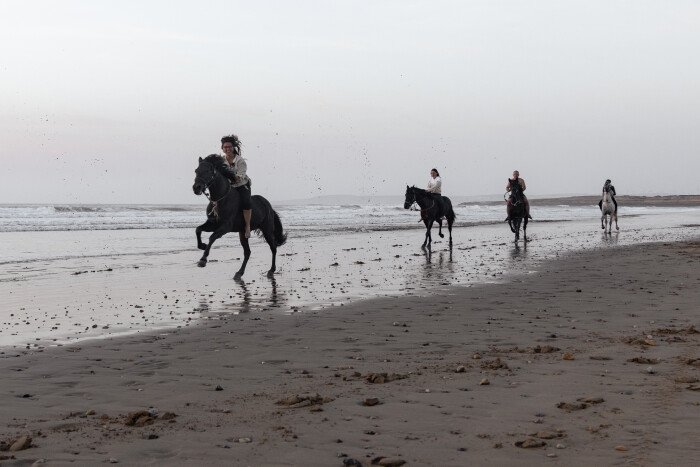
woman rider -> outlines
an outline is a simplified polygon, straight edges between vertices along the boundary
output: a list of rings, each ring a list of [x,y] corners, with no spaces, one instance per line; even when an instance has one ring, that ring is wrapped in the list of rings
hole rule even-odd
[[[442,203],[441,186],[441,178],[437,169],[433,168],[430,172],[431,179],[429,180],[428,185],[426,192],[431,193],[434,200],[438,203],[439,209],[439,215],[437,216],[438,220],[442,216],[444,211]]]
[[[224,159],[228,165],[232,168],[235,174],[232,184],[233,188],[237,190],[239,194],[245,223],[245,230],[243,234],[245,238],[250,238],[250,225],[252,209],[250,187],[251,181],[247,174],[247,164],[245,160],[241,155],[241,143],[238,137],[232,134],[221,138],[221,147],[224,153]]]
[[[614,204],[615,208],[615,212],[617,212],[617,207],[618,209],[617,203],[615,198],[616,194],[615,188],[614,187],[611,183],[611,179],[607,179],[604,185],[602,190],[603,192],[608,191],[610,192],[612,200]],[[602,199],[601,199],[598,204],[600,208],[602,212]]]
[[[506,191],[510,191],[511,183],[518,183],[523,193],[523,203],[525,207],[528,219],[532,219],[530,212],[529,200],[527,198],[524,193],[526,186],[524,179],[520,178],[519,175],[520,175],[518,170],[515,170],[512,175],[513,177],[511,180],[510,178],[508,184],[506,187]],[[512,204],[511,197],[510,196],[507,201],[507,206]]]

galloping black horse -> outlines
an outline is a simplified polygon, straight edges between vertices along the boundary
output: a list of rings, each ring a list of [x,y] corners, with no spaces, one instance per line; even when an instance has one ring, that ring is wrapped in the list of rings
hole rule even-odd
[[[214,242],[219,238],[229,232],[238,232],[241,244],[244,250],[244,261],[233,278],[240,279],[244,273],[250,254],[250,249],[248,240],[244,235],[245,224],[240,209],[240,201],[238,191],[232,187],[226,177],[220,172],[225,169],[223,159],[214,153],[203,159],[200,156],[193,187],[195,195],[200,195],[208,189],[210,202],[207,211],[207,221],[196,228],[196,233],[198,248],[205,251],[198,263],[198,267],[205,267],[210,250]],[[276,268],[276,253],[277,247],[285,243],[287,236],[284,232],[282,224],[278,215],[272,208],[268,200],[261,196],[255,195],[251,197],[252,206],[251,229],[261,232],[272,252],[272,265],[267,275],[272,278]],[[206,245],[201,240],[201,231],[212,232]]]
[[[515,242],[519,241],[519,234],[521,223],[523,227],[523,232],[524,242],[527,242],[526,229],[528,222],[528,211],[524,201],[524,196],[521,185],[510,180],[509,178],[508,183],[510,194],[507,206],[507,220],[511,230],[515,235]]]
[[[430,247],[432,241],[431,234],[431,230],[433,222],[437,221],[439,225],[439,236],[443,239],[442,226],[442,216],[446,216],[449,235],[449,245],[452,246],[452,238],[451,234],[452,226],[456,217],[449,197],[441,196],[442,205],[442,209],[431,193],[414,186],[411,187],[407,186],[406,190],[404,208],[409,209],[414,202],[418,204],[421,209],[421,219],[424,223],[427,229],[425,239],[421,248]]]

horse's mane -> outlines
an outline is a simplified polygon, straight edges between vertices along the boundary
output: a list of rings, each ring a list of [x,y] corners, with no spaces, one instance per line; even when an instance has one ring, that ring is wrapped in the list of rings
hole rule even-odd
[[[509,179],[509,185],[511,189],[511,191],[516,191],[522,193],[522,188],[519,182],[515,180],[511,179]]]
[[[419,188],[414,185],[410,187],[411,189],[417,191],[421,193],[427,193],[427,191],[423,189]]]
[[[221,175],[225,171],[226,165],[224,161],[223,157],[217,154],[211,154],[202,159],[202,162],[210,163]]]

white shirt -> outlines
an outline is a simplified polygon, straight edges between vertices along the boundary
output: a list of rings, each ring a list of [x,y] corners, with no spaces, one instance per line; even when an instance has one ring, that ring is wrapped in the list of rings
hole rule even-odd
[[[233,163],[230,165],[225,155],[224,154],[223,158],[227,165],[228,165],[234,169],[235,175],[233,183],[232,183],[234,188],[248,184],[249,178],[247,175],[247,164],[244,158],[239,155],[234,156]]]
[[[433,178],[430,179],[428,185],[427,192],[436,193],[441,193],[441,179],[438,175],[437,177]]]

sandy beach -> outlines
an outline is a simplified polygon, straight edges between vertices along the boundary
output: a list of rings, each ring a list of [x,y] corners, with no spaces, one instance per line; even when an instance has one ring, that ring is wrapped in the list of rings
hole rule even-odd
[[[572,253],[545,264],[537,274],[520,274],[509,282],[446,288],[437,296],[368,299],[332,309],[289,314],[220,314],[199,326],[92,341],[40,351],[12,350],[3,352],[0,367],[3,374],[0,442],[5,450],[24,435],[32,438],[29,449],[0,453],[6,465],[28,465],[43,458],[47,465],[92,465],[111,461],[129,465],[313,465],[427,465],[692,465],[700,461],[696,430],[700,419],[700,338],[697,305],[700,301],[700,241],[680,243],[657,243]]]

